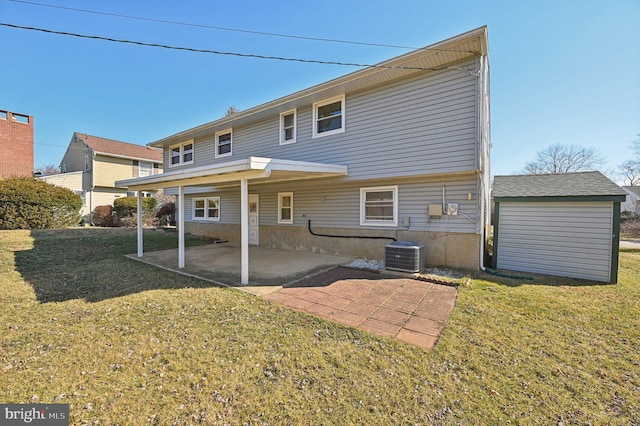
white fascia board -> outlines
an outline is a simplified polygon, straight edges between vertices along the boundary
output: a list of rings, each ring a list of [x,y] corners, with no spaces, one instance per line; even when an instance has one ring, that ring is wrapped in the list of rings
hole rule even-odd
[[[117,158],[132,160],[136,160],[146,162],[150,162],[155,163],[162,164],[163,160],[162,159],[158,160],[150,158],[138,157],[129,156],[111,153],[106,152],[94,151],[95,154],[98,155]]]
[[[348,166],[277,159],[261,157],[250,157],[245,160],[239,160],[211,166],[204,166],[182,170],[177,170],[155,175],[117,181],[115,186],[132,188],[144,186],[150,188],[154,185],[161,187],[175,186],[178,181],[185,185],[194,185],[238,180],[243,178],[250,179],[266,178],[270,176],[272,171],[283,171],[316,174],[348,175]]]

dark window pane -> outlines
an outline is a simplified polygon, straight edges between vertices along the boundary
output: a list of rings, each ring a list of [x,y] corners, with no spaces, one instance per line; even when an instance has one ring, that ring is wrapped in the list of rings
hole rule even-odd
[[[333,130],[340,129],[342,126],[342,116],[337,116],[339,117],[328,118],[321,120],[317,121],[317,133],[321,133]]]
[[[342,101],[337,102],[322,106],[318,108],[318,119],[320,119],[335,116],[341,114],[341,107]]]

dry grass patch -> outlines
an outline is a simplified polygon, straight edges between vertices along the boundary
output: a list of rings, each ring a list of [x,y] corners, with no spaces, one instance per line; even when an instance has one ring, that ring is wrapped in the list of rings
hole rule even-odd
[[[135,252],[135,230],[70,230],[33,232],[17,231],[0,232],[0,402],[69,402],[72,424],[454,424],[518,423],[523,424],[631,424],[640,417],[640,332],[637,326],[640,310],[640,252],[621,253],[620,285],[601,285],[569,280],[527,283],[487,276],[461,287],[456,309],[437,347],[429,352],[291,310],[232,289],[220,288],[125,258],[122,254]],[[146,249],[176,247],[175,236],[149,230],[145,235]]]

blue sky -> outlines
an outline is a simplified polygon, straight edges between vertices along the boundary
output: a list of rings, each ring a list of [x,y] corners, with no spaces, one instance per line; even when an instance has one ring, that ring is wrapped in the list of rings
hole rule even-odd
[[[608,160],[607,168],[613,169],[632,155],[629,143],[640,135],[640,0],[430,1],[329,0],[321,2],[264,0],[135,0],[32,0],[36,3],[59,6],[55,8],[8,0],[0,0],[0,22],[136,41],[251,54],[372,64],[403,54],[407,49],[314,41],[227,31],[71,11],[60,7],[263,32],[413,47],[422,47],[483,25],[488,25],[491,67],[492,175],[516,173],[541,150],[554,143],[581,145],[598,149]],[[356,70],[352,67],[254,59],[135,46],[0,27],[3,57],[0,63],[0,109],[35,116],[35,165],[59,164],[74,131],[140,144],[144,144],[221,117],[229,106],[246,109]]]

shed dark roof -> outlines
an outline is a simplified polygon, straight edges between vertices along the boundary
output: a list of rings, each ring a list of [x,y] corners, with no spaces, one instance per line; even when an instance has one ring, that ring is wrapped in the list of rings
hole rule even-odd
[[[75,132],[75,136],[86,144],[95,151],[104,154],[111,154],[139,159],[143,159],[150,160],[161,163],[163,157],[162,150],[150,147],[133,144]]]
[[[495,176],[493,186],[493,198],[546,197],[573,197],[596,196],[615,196],[626,195],[625,191],[597,170],[588,172],[582,172],[559,174]]]

